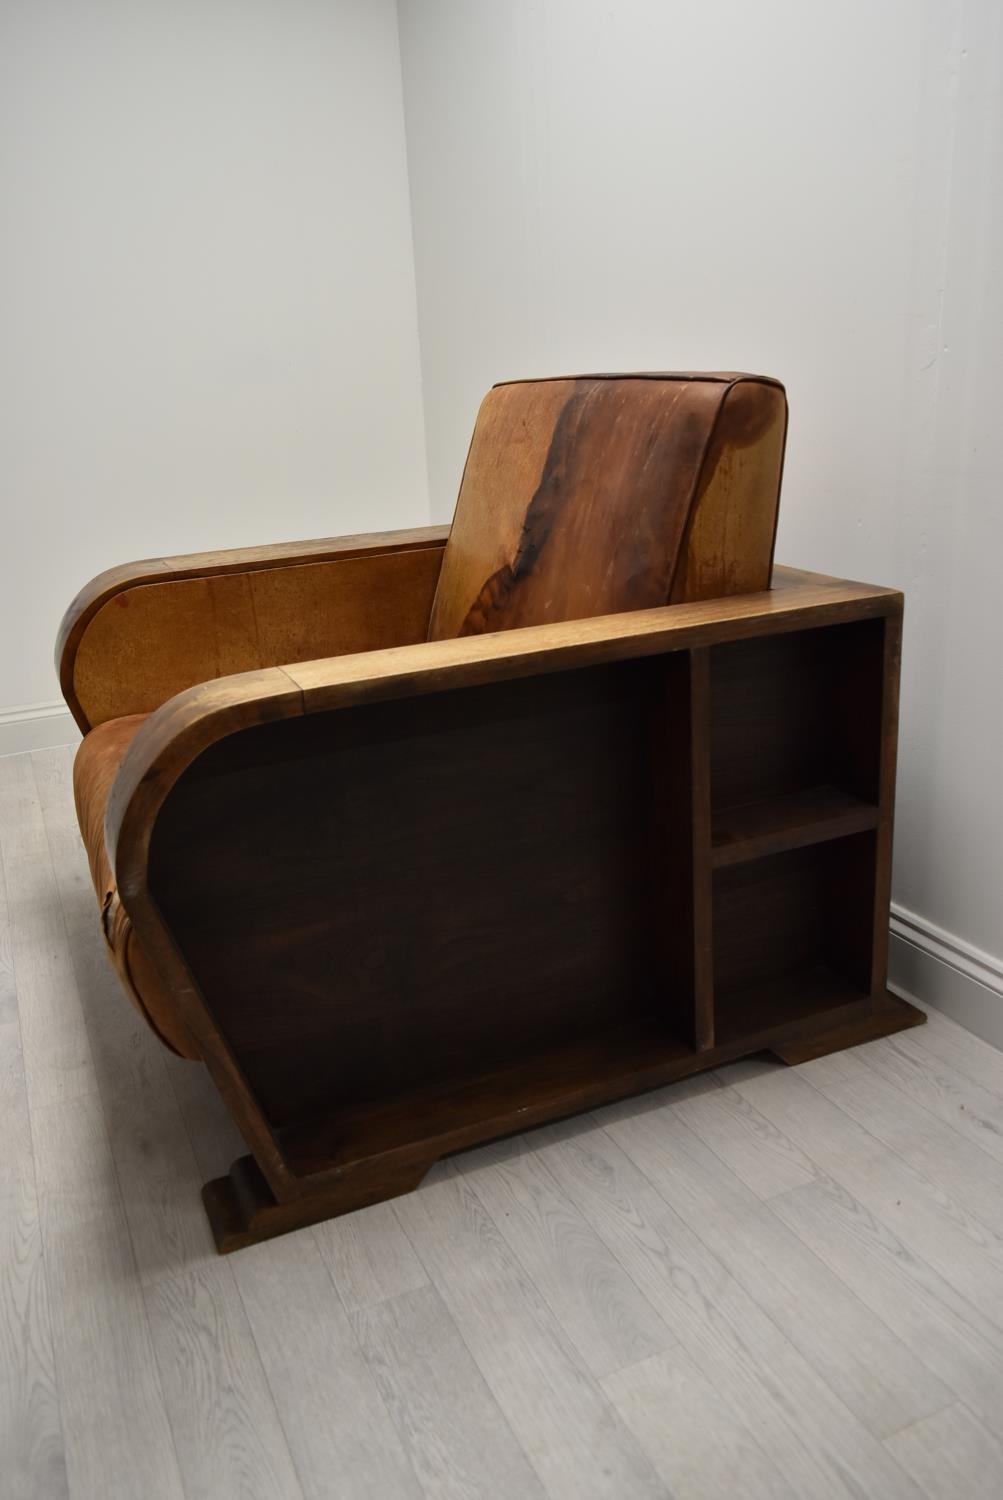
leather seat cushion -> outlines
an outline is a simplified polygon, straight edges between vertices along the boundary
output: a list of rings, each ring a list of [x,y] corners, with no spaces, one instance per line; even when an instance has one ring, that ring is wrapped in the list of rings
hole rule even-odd
[[[140,714],[109,720],[90,731],[81,743],[74,762],[73,781],[78,820],[89,863],[92,881],[100,906],[103,933],[114,965],[130,998],[160,1039],[182,1057],[196,1059],[199,1055],[173,998],[164,988],[119,899],[115,878],[105,839],[105,814],[112,786],[127,749],[148,715]]]

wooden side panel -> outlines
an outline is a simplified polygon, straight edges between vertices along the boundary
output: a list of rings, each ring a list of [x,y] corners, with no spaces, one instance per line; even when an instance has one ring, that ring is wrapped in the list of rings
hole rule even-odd
[[[214,747],[182,778],[166,802],[151,844],[151,891],[240,1066],[273,1125],[281,1126],[338,1104],[405,1097],[418,1086],[486,1071],[657,1010],[668,1032],[690,1034],[690,992],[663,990],[651,920],[651,696],[659,662],[639,662],[366,707],[249,730]],[[681,919],[678,911],[661,912],[662,926]]]
[[[94,614],[76,650],[72,690],[90,726],[127,714],[150,712],[181,691],[205,681],[268,666],[416,643],[424,639],[442,555],[441,546],[381,554],[144,582],[114,594]]]

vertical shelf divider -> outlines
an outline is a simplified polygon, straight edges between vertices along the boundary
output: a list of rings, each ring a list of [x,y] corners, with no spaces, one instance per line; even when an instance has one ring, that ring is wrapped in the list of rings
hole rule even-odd
[[[710,902],[709,695],[707,653],[705,649],[672,651],[659,660],[652,704],[651,765],[652,814],[650,823],[651,917],[660,989],[674,1028],[698,1053],[713,1047]]]
[[[689,749],[690,773],[693,967],[694,1013],[694,1043],[697,1051],[703,1051],[714,1047],[713,906],[710,731],[710,647],[702,647],[689,651],[690,678]]]
[[[871,990],[872,1008],[884,996],[887,984],[889,943],[893,827],[896,780],[899,696],[902,638],[902,616],[887,615],[883,622],[883,642],[881,672],[880,753],[878,796],[879,818],[877,829],[874,914],[871,968]]]

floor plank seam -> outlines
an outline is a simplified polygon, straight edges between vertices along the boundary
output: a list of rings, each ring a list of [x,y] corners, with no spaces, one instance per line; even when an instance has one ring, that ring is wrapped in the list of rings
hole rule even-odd
[[[883,1085],[895,1088],[896,1092],[916,1107],[922,1109],[938,1127],[948,1130],[960,1140],[997,1162],[1003,1161],[1003,1156],[996,1156],[985,1148],[978,1140],[960,1130],[951,1120],[945,1118],[905,1088],[875,1068],[866,1056],[860,1055],[866,1052],[866,1048],[856,1049],[860,1061]],[[948,1066],[935,1057],[930,1060],[932,1065]],[[970,1080],[972,1087],[982,1088],[976,1081]],[[953,1073],[959,1070],[950,1069]],[[931,1073],[935,1069],[931,1065]]]
[[[707,1253],[727,1278],[752,1299],[759,1312],[772,1326],[777,1336],[783,1340],[794,1355],[803,1360],[827,1388],[833,1401],[837,1402],[842,1409],[850,1430],[857,1428],[882,1446],[891,1434],[879,1434],[871,1430],[853,1411],[827,1378],[815,1360],[808,1357],[788,1336],[769,1310],[760,1299],[755,1297],[723,1262],[719,1258],[705,1237],[698,1229],[690,1223],[689,1228],[703,1246]],[[602,1127],[615,1146],[625,1154],[662,1202],[668,1206],[671,1211],[676,1211],[651,1177],[629,1152],[616,1141],[611,1132]],[[909,1479],[894,1453],[889,1453],[889,1457],[895,1466],[901,1471],[903,1478]],[[860,1301],[855,1292],[843,1279],[838,1277],[845,1291],[856,1300]],[[768,1209],[771,1204],[766,1200],[759,1199],[761,1206]],[[819,1256],[815,1256],[824,1270],[828,1272],[828,1268]],[[864,1313],[868,1312],[866,1305],[861,1301],[861,1307]],[[889,1328],[889,1332],[893,1337],[897,1337],[894,1330]],[[804,1246],[810,1253],[815,1254],[810,1246]],[[751,1433],[753,1441],[757,1441],[755,1433]],[[715,1156],[722,1160],[715,1151]],[[948,1402],[947,1407],[954,1403]],[[789,1191],[799,1191],[795,1188]],[[931,1371],[935,1378],[939,1378]]]
[[[500,1419],[537,1478],[544,1493],[548,1493],[547,1487],[537,1465],[514,1429],[507,1413],[498,1401],[491,1383],[475,1354],[461,1326],[457,1321],[442,1296],[430,1269],[397,1210],[396,1204],[392,1204],[394,1215],[402,1233],[425,1272],[429,1285],[433,1289],[445,1315],[455,1329],[459,1339],[496,1403]],[[450,1163],[450,1172],[452,1176],[452,1167]],[[421,1192],[420,1186],[416,1191]]]
[[[146,1289],[139,1268],[139,1258],[134,1230],[114,1148],[112,1132],[103,1090],[97,1087],[104,1136],[109,1162],[114,1173],[116,1196],[128,1239],[132,1262],[132,1273],[139,1292],[157,1379],[157,1388],[169,1430],[180,1484],[184,1491],[184,1474],[171,1410],[165,1396],[162,1370],[154,1337]],[[56,863],[51,842],[49,826],[44,816],[43,799],[37,776],[35,754],[44,755],[44,751],[31,753],[32,772],[52,874],[52,888],[55,896],[82,1015],[92,1071],[97,1079],[91,1020],[83,1003],[80,989],[79,960],[71,942],[63,895],[56,872]]]
[[[300,1500],[307,1500],[308,1489],[300,1465],[297,1460],[293,1445],[290,1441],[283,1422],[277,1397],[255,1331],[253,1322],[240,1286],[240,1279],[228,1265],[226,1269],[240,1305],[265,1387],[268,1393],[275,1419],[277,1433],[281,1434],[283,1444],[300,1493]]]
[[[926,1025],[915,1028],[914,1034],[916,1042],[929,1057],[932,1063],[942,1061],[939,1051],[930,1045],[930,1035],[935,1036],[946,1029],[950,1034],[959,1033],[961,1038],[971,1043],[976,1042],[988,1050],[989,1054],[998,1059],[1003,1070],[1003,1054],[990,1043],[970,1032],[944,1013],[918,1001],[911,1001],[927,1014],[928,1020]],[[951,1064],[954,1070],[965,1077],[971,1083],[995,1091],[991,1086],[973,1074],[964,1064],[962,1059],[955,1059]]]
[[[879,1141],[882,1151],[895,1158],[917,1181],[925,1189],[930,1189],[936,1194],[937,1185],[915,1170],[901,1155]],[[939,1280],[943,1279],[933,1264],[928,1261],[922,1253],[910,1244],[908,1248],[911,1256],[924,1267],[931,1276]],[[889,1223],[885,1217],[868,1208],[864,1210],[880,1224],[897,1241],[900,1237],[899,1229],[893,1224]],[[1003,1333],[1003,1328],[980,1309],[976,1308],[974,1304],[962,1293],[955,1290],[954,1295],[967,1304],[981,1318],[991,1323],[998,1332]],[[822,1186],[827,1184],[838,1193],[848,1193],[847,1189],[841,1187],[841,1185],[820,1167],[819,1172],[819,1182]],[[763,1201],[771,1205],[802,1191],[803,1185],[796,1185]],[[821,1095],[835,1108],[840,1108],[826,1096]],[[978,1242],[973,1240],[972,1243],[978,1247]],[[852,1122],[852,1116],[847,1116]],[[959,1222],[952,1219],[951,1222]],[[820,1089],[815,1091],[821,1093]],[[866,1127],[860,1126],[862,1130]],[[986,1232],[991,1234],[992,1230]]]
[[[44,1298],[49,1324],[48,1352],[51,1362],[62,1462],[67,1485],[67,1493],[70,1493],[70,1475],[67,1460],[67,1446],[61,1389],[60,1361],[56,1341],[52,1334],[51,1321],[52,1296],[49,1284],[49,1258],[47,1254],[45,1216],[42,1210],[42,1200],[39,1186],[35,1145],[35,1126],[29,1101],[27,1071],[23,1066],[24,1052],[24,1034],[18,985],[18,966],[12,937],[9,958],[14,985],[15,1005],[15,1016],[21,1053],[25,1112],[31,1161],[30,1166],[32,1188],[37,1219],[40,1250],[40,1264],[38,1270],[44,1291]],[[0,881],[6,902],[6,892],[9,887],[2,835],[0,835]],[[10,932],[9,905],[7,911],[7,925]]]
[[[893,1158],[924,1192],[932,1193],[935,1200],[940,1193],[957,1212],[947,1215],[977,1248],[984,1251],[985,1247],[970,1235],[965,1227],[966,1220],[973,1220],[992,1242],[1000,1242],[1000,1251],[994,1253],[992,1258],[1003,1257],[1003,1244],[995,1231],[972,1210],[959,1208],[948,1187],[943,1187],[850,1114],[841,1104],[812,1082],[811,1077],[803,1080],[830,1105],[841,1113],[857,1128],[866,1133],[882,1152]],[[976,1145],[936,1116],[930,1115],[936,1123],[972,1146]],[[1003,1335],[1003,1313],[998,1321],[985,1312],[984,1317]],[[882,1218],[886,1228],[895,1233],[894,1225]],[[1001,1260],[1000,1273],[1003,1277],[1003,1258]],[[945,1212],[944,1206],[937,1204]]]

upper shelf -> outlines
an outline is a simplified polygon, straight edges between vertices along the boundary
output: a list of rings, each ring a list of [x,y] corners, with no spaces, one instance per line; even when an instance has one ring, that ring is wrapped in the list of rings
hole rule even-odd
[[[715,810],[712,821],[712,866],[718,868],[743,863],[765,856],[873,829],[878,823],[878,807],[833,786],[822,785],[765,800]]]

